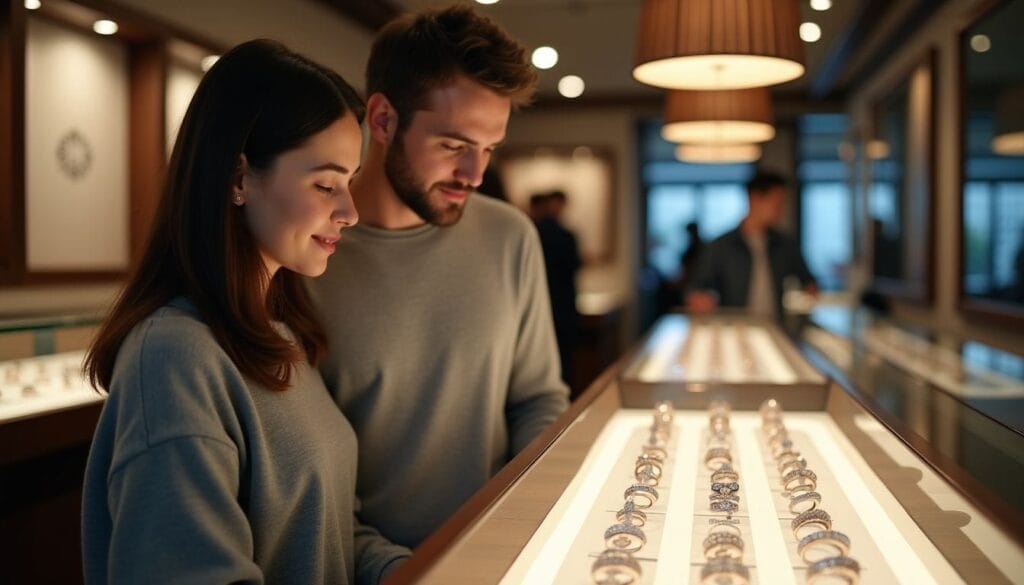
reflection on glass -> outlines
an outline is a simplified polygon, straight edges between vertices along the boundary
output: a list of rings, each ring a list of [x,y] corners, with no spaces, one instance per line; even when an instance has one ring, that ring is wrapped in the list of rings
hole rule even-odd
[[[906,125],[909,81],[898,86],[877,106],[874,137],[866,146],[866,153],[871,162],[871,182],[868,193],[868,204],[870,219],[869,233],[873,251],[873,274],[877,277],[895,280],[903,279],[904,235],[903,187]]]
[[[1012,0],[1001,4],[969,28],[963,36],[961,51],[964,64],[965,87],[963,217],[963,264],[962,283],[964,295],[1002,304],[1012,312],[1024,311],[1024,69],[1020,65],[1020,56],[1024,50],[1024,36],[1019,33],[1019,23],[1024,21],[1024,0]],[[979,35],[986,35],[992,43],[988,51],[978,52],[971,47],[970,38]]]

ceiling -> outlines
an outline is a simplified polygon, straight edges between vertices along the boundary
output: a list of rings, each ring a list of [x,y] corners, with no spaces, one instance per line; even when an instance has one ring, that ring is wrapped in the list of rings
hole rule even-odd
[[[501,0],[495,5],[475,5],[480,12],[489,16],[531,49],[544,45],[552,46],[559,51],[559,62],[552,70],[541,71],[539,94],[542,99],[560,100],[556,87],[562,75],[577,74],[587,82],[583,100],[636,100],[657,99],[662,91],[639,84],[631,77],[633,50],[642,0]],[[796,99],[840,99],[850,85],[859,81],[858,73],[869,69],[874,63],[870,57],[885,54],[941,4],[943,0],[834,0],[830,10],[816,11],[810,8],[808,0],[799,0],[803,20],[817,23],[822,29],[822,39],[813,43],[804,43],[806,72],[801,78],[773,88],[776,94]],[[323,0],[373,29],[398,12],[450,5],[453,0]]]

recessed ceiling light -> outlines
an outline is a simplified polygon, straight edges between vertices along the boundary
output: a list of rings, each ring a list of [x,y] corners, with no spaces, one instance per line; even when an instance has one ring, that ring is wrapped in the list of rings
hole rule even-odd
[[[978,34],[971,37],[970,42],[971,48],[978,53],[983,53],[989,51],[991,48],[991,42],[989,37],[983,34]]]
[[[200,64],[202,71],[205,72],[209,70],[219,59],[219,55],[208,55],[203,57]]]
[[[820,11],[825,11],[831,8],[832,4],[832,0],[810,0],[810,7],[815,10]]]
[[[563,77],[562,77],[558,83],[558,92],[564,97],[572,99],[572,98],[576,98],[583,94],[585,87],[584,80],[578,76],[574,75],[568,75]]]
[[[36,10],[40,8],[41,4],[40,0],[24,0],[24,7],[29,10]]]
[[[118,27],[117,23],[111,20],[103,19],[94,22],[93,29],[97,34],[106,35],[113,35],[118,31]]]
[[[499,2],[499,0],[476,0],[477,3],[484,5],[490,5],[495,4]]]
[[[803,22],[799,28],[799,34],[801,39],[806,42],[815,42],[821,38],[821,30],[819,26],[812,22]]]
[[[534,66],[540,69],[549,69],[555,66],[558,61],[558,53],[554,48],[547,46],[542,46],[533,51],[531,60]]]

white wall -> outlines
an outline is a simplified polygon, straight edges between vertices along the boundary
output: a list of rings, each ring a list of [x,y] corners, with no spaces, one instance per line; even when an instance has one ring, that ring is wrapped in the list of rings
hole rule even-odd
[[[27,265],[30,270],[122,270],[128,267],[128,69],[126,49],[117,41],[81,32],[32,17],[28,19],[26,54],[26,205]]]

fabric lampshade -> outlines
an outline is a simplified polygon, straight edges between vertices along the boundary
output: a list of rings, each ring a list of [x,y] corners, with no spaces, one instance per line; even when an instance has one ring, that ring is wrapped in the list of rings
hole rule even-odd
[[[666,101],[665,123],[662,129],[662,136],[670,142],[713,144],[748,144],[771,140],[775,134],[769,89],[763,87],[737,90],[674,90],[669,92]]]
[[[733,89],[768,86],[792,80],[803,74],[803,46],[798,33],[800,18],[797,0],[644,0],[638,31],[633,77],[642,83],[669,89]]]

